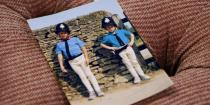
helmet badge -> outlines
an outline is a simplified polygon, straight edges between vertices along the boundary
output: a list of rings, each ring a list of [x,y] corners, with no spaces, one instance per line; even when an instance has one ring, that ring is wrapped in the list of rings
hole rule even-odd
[[[61,29],[64,29],[65,27],[62,23],[60,26]]]
[[[110,21],[110,19],[106,18],[105,18],[104,22],[107,23],[111,22]]]

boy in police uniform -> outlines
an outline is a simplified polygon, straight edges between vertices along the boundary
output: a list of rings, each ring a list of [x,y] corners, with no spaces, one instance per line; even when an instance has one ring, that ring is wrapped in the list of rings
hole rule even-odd
[[[96,96],[94,90],[94,88],[98,96],[103,96],[104,94],[101,90],[95,77],[91,71],[89,65],[89,60],[86,48],[85,47],[85,43],[78,38],[76,37],[70,37],[70,31],[68,25],[64,24],[66,23],[61,23],[56,26],[56,34],[58,34],[60,36],[61,40],[56,46],[56,53],[58,57],[59,64],[61,68],[62,72],[68,73],[66,72],[69,72],[65,69],[64,64],[64,59],[62,58],[68,59],[68,62],[72,68],[79,76],[81,80],[87,89],[89,93],[89,98],[90,100],[95,98]],[[93,87],[91,85],[92,83]]]
[[[102,29],[103,27],[108,33],[104,35],[104,36],[101,43],[101,47],[108,49],[112,51],[116,54],[117,54],[121,57],[123,62],[126,66],[129,71],[134,78],[134,83],[140,83],[142,78],[142,80],[147,80],[151,78],[147,75],[145,75],[142,69],[137,60],[137,58],[133,49],[132,46],[134,43],[134,35],[130,32],[126,30],[122,29],[117,29],[117,26],[111,17],[104,17],[102,20]]]

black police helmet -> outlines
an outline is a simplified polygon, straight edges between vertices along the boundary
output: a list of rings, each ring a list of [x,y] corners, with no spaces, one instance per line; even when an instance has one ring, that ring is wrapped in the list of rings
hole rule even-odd
[[[101,20],[102,28],[105,28],[109,26],[113,26],[117,27],[116,23],[114,21],[111,17],[105,17]]]
[[[67,24],[63,23],[60,23],[56,25],[56,29],[55,33],[58,34],[61,32],[65,32],[69,34],[70,34],[70,30]]]

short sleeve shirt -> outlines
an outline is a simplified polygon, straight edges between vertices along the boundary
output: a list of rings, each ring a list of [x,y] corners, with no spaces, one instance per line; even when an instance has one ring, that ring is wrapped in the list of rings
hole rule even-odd
[[[102,40],[101,43],[111,45],[113,47],[120,47],[121,46],[116,37],[113,33],[109,33],[105,34],[105,35]],[[128,31],[123,29],[119,29],[121,30],[117,30],[115,31],[116,35],[118,35],[122,41],[126,44],[128,44],[130,42],[128,36],[129,38],[131,34],[132,33]]]
[[[82,50],[81,49],[85,44],[83,41],[76,37],[74,37],[70,38],[69,40],[67,40],[71,56],[76,56],[82,53]],[[56,48],[56,54],[64,54],[64,57],[67,58],[68,58],[68,57],[65,46],[65,42],[64,41],[60,41],[62,42],[57,43]]]

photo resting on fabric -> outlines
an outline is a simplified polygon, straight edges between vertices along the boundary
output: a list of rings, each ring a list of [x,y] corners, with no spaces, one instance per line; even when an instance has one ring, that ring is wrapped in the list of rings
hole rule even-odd
[[[100,0],[81,6],[64,11],[51,15],[28,20],[28,22],[42,50],[44,55],[56,77],[59,82],[58,82],[65,94],[71,105],[130,105],[156,94],[173,85],[173,83],[164,71],[164,70],[160,68],[153,55],[151,49],[147,46],[139,33],[132,24],[116,0]]]

